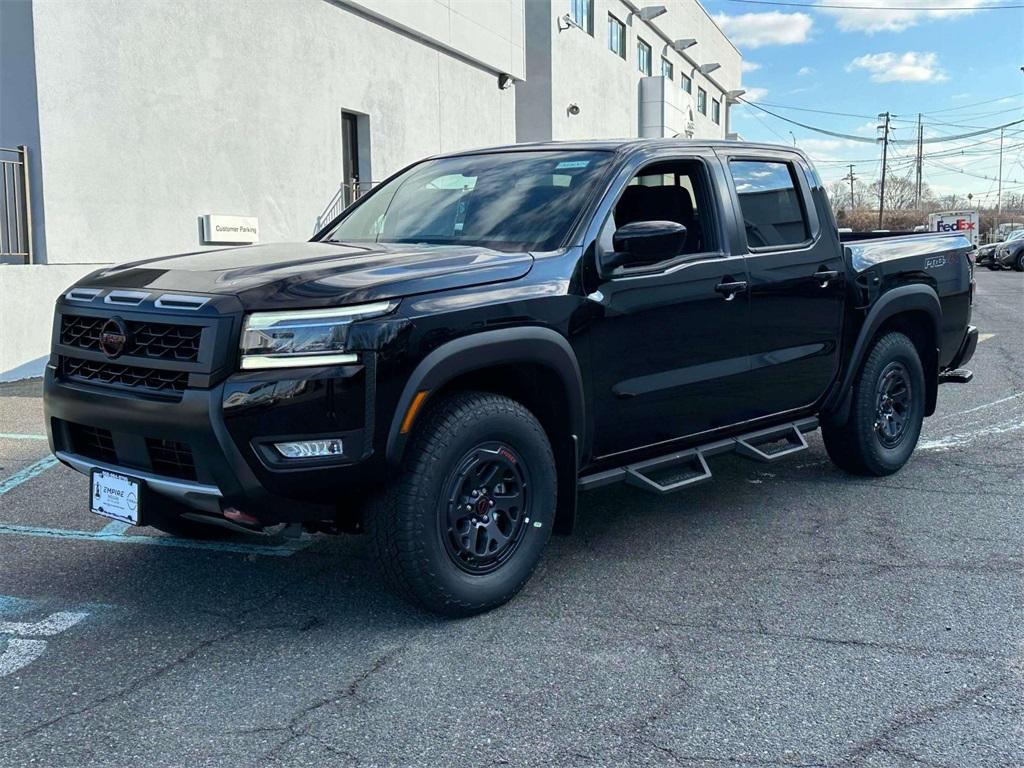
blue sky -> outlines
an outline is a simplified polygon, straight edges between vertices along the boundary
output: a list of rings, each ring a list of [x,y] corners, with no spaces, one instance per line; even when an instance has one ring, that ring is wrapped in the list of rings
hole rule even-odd
[[[876,136],[877,113],[888,110],[895,115],[893,138],[914,141],[918,112],[924,113],[925,137],[939,139],[1024,118],[1024,9],[917,11],[886,10],[886,6],[935,8],[1023,3],[1019,0],[826,0],[829,4],[873,5],[873,10],[803,8],[714,0],[704,0],[703,4],[744,54],[743,85],[750,99],[787,118],[832,131],[868,138]],[[868,183],[879,175],[879,146],[827,136],[790,124],[742,104],[733,110],[732,127],[746,139],[790,143],[793,139],[813,156],[825,180],[840,178],[848,171],[841,161],[856,162],[855,173]],[[998,132],[970,138],[926,143],[925,181],[938,192],[955,191],[995,202],[995,181],[998,170]],[[1024,192],[1024,126],[1007,129],[1004,141],[1004,191]],[[911,169],[914,145],[892,146],[898,169]],[[849,114],[823,114],[768,105],[781,105]]]

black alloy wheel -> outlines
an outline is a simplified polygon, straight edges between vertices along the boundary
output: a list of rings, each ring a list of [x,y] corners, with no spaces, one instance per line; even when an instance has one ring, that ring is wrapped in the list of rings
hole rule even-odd
[[[879,440],[885,448],[895,448],[904,437],[912,404],[913,392],[909,372],[901,361],[892,361],[884,368],[879,378],[876,393],[876,415],[874,427]]]
[[[451,476],[448,485],[446,516],[439,520],[447,552],[455,564],[468,573],[481,574],[492,572],[513,556],[521,541],[529,521],[530,502],[528,468],[512,447],[498,441],[478,445],[466,453]]]

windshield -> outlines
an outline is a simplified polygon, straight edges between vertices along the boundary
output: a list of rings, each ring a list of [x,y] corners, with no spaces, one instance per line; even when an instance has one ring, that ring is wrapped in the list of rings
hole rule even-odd
[[[420,163],[380,187],[332,230],[326,239],[334,241],[480,245],[504,251],[552,250],[560,246],[613,156],[605,151],[519,151],[445,158]]]
[[[1015,240],[1024,237],[1024,230],[1017,230],[1010,233],[1007,238],[1007,241]]]

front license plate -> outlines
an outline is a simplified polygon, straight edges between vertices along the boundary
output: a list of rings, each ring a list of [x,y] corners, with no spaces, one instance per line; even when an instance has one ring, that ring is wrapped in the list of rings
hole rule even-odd
[[[141,482],[121,474],[104,470],[94,470],[91,475],[91,496],[90,509],[94,513],[134,525],[139,525],[140,513]]]

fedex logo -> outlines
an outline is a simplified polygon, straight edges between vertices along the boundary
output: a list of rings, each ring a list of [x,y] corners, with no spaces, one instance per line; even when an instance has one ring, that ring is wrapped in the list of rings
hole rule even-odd
[[[960,218],[953,222],[947,222],[942,220],[936,221],[936,232],[943,232],[972,231],[975,227],[975,222]]]

